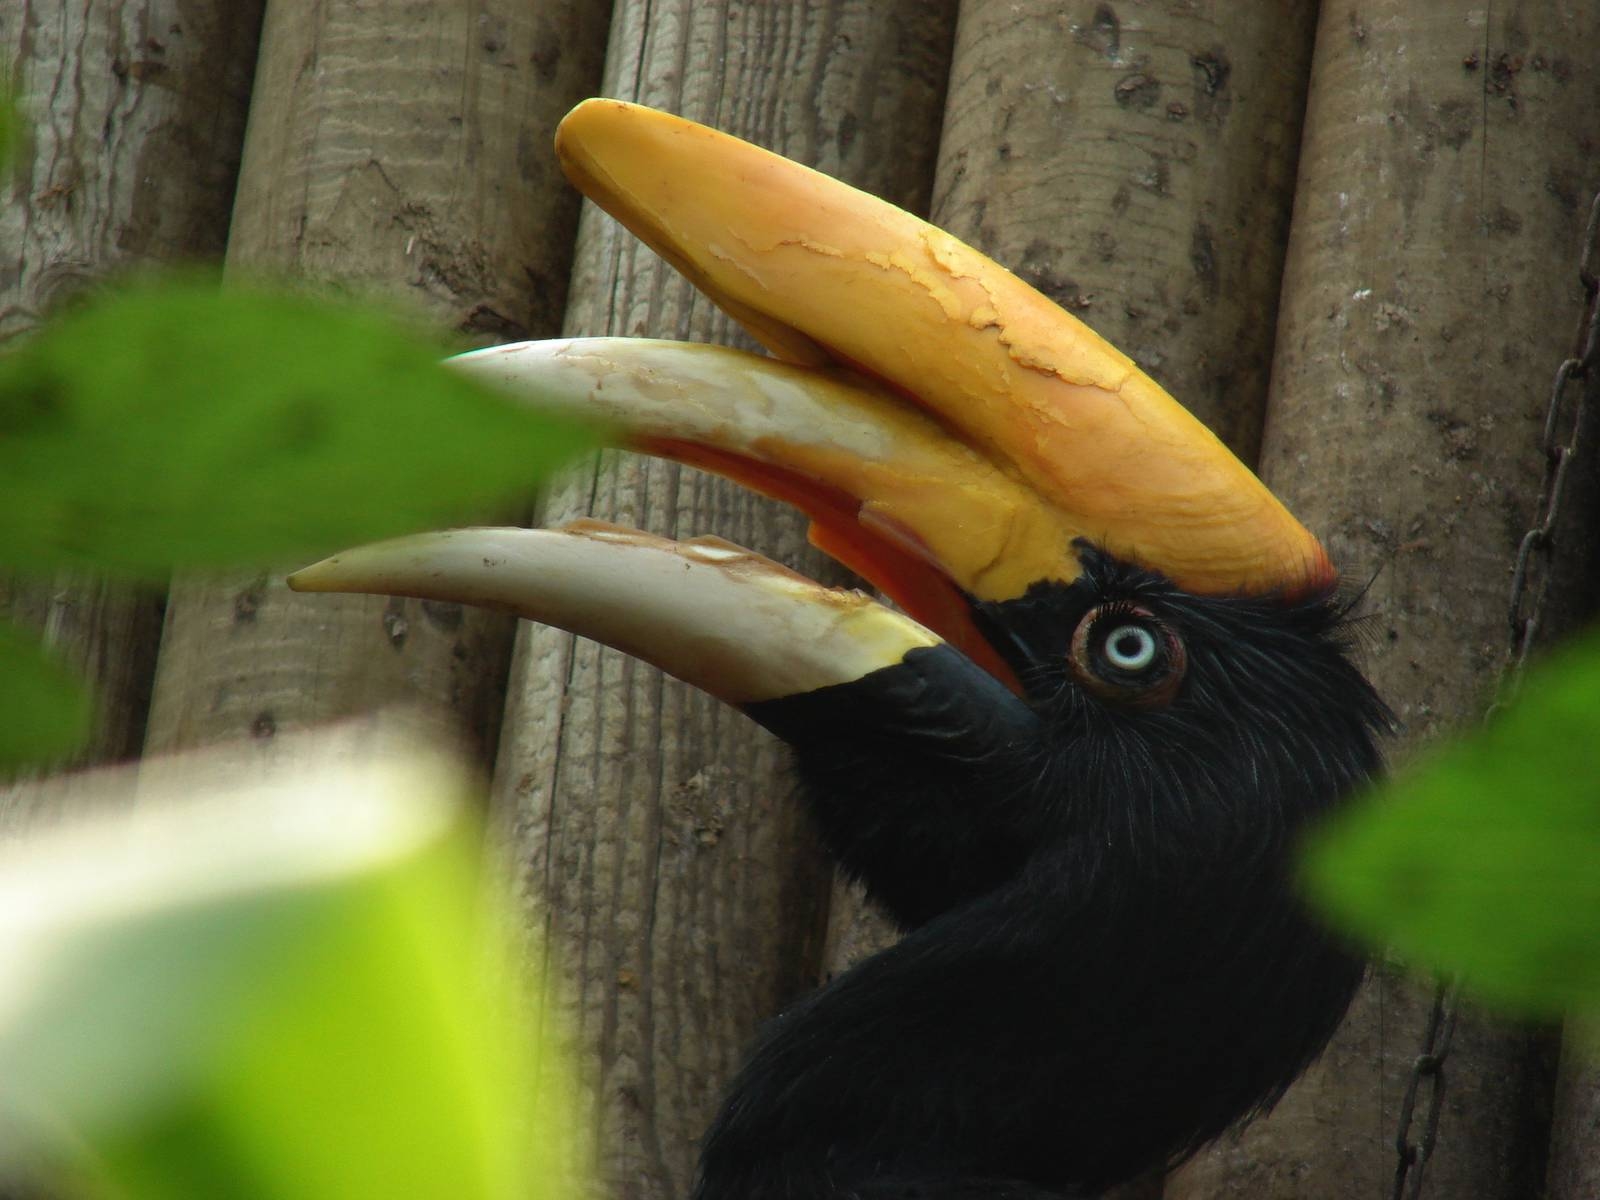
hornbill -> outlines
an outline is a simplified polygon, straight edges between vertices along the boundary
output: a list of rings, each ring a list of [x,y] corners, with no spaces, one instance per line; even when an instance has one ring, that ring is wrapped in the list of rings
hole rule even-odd
[[[1189,1153],[1282,1094],[1331,1036],[1364,970],[1361,957],[1318,926],[1293,896],[1293,850],[1303,829],[1377,771],[1388,712],[1351,661],[1347,608],[1326,553],[1247,468],[1125,356],[1010,273],[933,225],[735,137],[617,100],[589,100],[564,118],[556,146],[570,178],[747,328],[776,358],[708,346],[610,338],[524,343],[471,352],[454,365],[541,402],[563,401],[610,424],[619,444],[711,470],[805,510],[814,543],[883,590],[899,607],[822,586],[717,538],[676,542],[589,521],[558,530],[472,529],[406,538],[341,553],[290,578],[302,590],[392,593],[494,606],[610,643],[736,705],[790,745],[811,813],[836,858],[905,929],[904,938],[792,1006],[765,1029],[704,1141],[695,1195],[701,1200],[1082,1196]]]

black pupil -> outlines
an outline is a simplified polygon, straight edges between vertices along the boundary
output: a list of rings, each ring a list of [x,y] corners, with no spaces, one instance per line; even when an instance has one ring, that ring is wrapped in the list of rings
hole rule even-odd
[[[1131,631],[1125,631],[1114,640],[1113,650],[1120,657],[1124,659],[1134,658],[1143,652],[1145,648],[1144,641],[1135,633]]]

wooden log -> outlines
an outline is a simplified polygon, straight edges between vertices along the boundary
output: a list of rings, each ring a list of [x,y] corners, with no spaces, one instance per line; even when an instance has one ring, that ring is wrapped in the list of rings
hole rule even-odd
[[[0,616],[24,629],[35,630],[63,664],[86,683],[97,699],[94,722],[88,743],[60,768],[108,763],[136,757],[142,743],[159,638],[163,597],[148,589],[136,589],[81,575],[66,575],[50,583],[0,579]],[[0,783],[0,825],[12,803],[23,804],[21,794]],[[37,816],[48,815],[29,801]],[[51,793],[65,803],[68,793]]]
[[[1546,1187],[1547,1200],[1585,1200],[1600,1194],[1600,1067],[1596,1066],[1593,1028],[1583,1029],[1574,1026],[1568,1033],[1569,1043],[1563,1049],[1555,1101],[1550,1163]]]
[[[570,983],[566,1006],[583,1061],[596,1065],[596,1123],[608,1189],[630,1197],[681,1197],[688,1192],[699,1139],[755,1027],[818,978],[829,874],[790,791],[781,746],[744,718],[624,657],[545,629],[525,626],[520,637],[496,779],[496,796],[532,925],[547,938]],[[868,4],[845,0],[749,4],[721,0],[625,0],[616,7],[606,71],[606,94],[655,105],[745,136],[913,209],[926,208],[954,5],[907,0]],[[543,506],[545,524],[588,513],[678,537],[714,533],[751,546],[817,577],[839,578],[803,541],[803,520],[731,485],[661,462],[607,454],[593,470],[574,476]],[[620,334],[737,341],[726,318],[607,218],[592,209],[584,219],[566,329],[569,334]]]
[[[1259,443],[1315,15],[1305,0],[1262,10],[1175,0],[1135,8],[1088,2],[998,4],[969,0],[961,9],[953,55],[932,219],[1009,267],[1120,346],[1202,418],[1248,462]],[[828,962],[832,972],[886,943],[893,933],[855,898],[839,898],[830,925]]]
[[[1261,433],[1284,243],[1289,220],[1315,13],[1305,1],[1262,7],[1169,0],[1142,5],[1032,0],[1003,4],[969,0],[961,7],[935,195],[934,220],[1011,268],[1128,353],[1244,458],[1253,463]],[[1118,1193],[1129,1200],[1161,1194],[1159,1171]]]
[[[90,0],[76,5],[13,5],[0,9],[0,61],[7,65],[30,135],[12,168],[0,205],[0,345],[26,334],[61,307],[120,269],[221,258],[234,191],[264,0],[199,6],[175,0]],[[40,635],[93,689],[98,699],[91,741],[67,765],[102,763],[136,755],[143,738],[162,614],[162,596],[74,575],[50,581],[0,581],[0,614]],[[72,805],[73,787],[0,787],[0,826],[15,828],[54,817]]]
[[[1540,431],[1552,375],[1569,348],[1577,301],[1572,280],[1593,167],[1592,118],[1600,108],[1600,16],[1590,7],[1531,1],[1491,10],[1459,0],[1426,5],[1329,0],[1322,7],[1262,469],[1270,484],[1327,542],[1334,558],[1357,584],[1369,581],[1367,669],[1406,727],[1396,758],[1478,718],[1506,654],[1509,569],[1534,510],[1542,469]],[[1396,1168],[1397,1113],[1430,1006],[1430,990],[1384,969],[1375,974],[1328,1054],[1268,1118],[1195,1161],[1168,1186],[1170,1200],[1217,1196],[1365,1198],[1386,1194]],[[1540,1112],[1549,1100],[1524,1032],[1468,1010],[1462,1017],[1447,1065],[1443,1116],[1424,1194],[1491,1200],[1540,1194]]]
[[[437,326],[479,340],[554,332],[570,255],[575,203],[558,178],[547,136],[556,115],[595,87],[610,6],[598,0],[569,0],[537,6],[494,0],[462,6],[403,0],[376,6],[281,0],[268,13],[228,258],[230,272],[270,272],[383,297],[420,311]],[[513,624],[506,618],[420,601],[289,595],[276,576],[252,579],[183,583],[169,606],[149,732],[151,748],[166,750],[234,737],[268,750],[276,733],[383,706],[406,706],[419,731],[460,739],[485,763],[492,756]]]
[[[29,136],[20,159],[14,163],[0,209],[0,344],[28,331],[67,300],[118,269],[222,256],[233,198],[264,0],[200,6],[175,0],[87,0],[83,3],[11,5],[0,10],[0,50],[26,117]]]
[[[934,220],[1008,266],[1117,345],[1218,433],[1247,462],[1255,462],[1264,408],[1285,237],[1288,226],[1316,6],[1308,0],[1269,5],[1167,0],[1141,4],[1043,0],[1002,3],[968,0],[961,9],[934,205]]]

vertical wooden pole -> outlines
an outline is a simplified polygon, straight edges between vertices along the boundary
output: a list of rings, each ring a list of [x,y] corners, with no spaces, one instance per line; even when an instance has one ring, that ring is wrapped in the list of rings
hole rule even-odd
[[[171,0],[89,0],[74,4],[32,3],[0,7],[0,60],[20,98],[29,134],[22,158],[14,163],[0,205],[0,344],[29,331],[64,302],[119,269],[222,256],[233,197],[264,0],[199,5]]]
[[[1564,1046],[1554,1108],[1553,1132],[1546,1194],[1549,1200],[1583,1200],[1600,1195],[1600,1067],[1595,1066],[1593,1030],[1584,1030],[1575,1026],[1568,1031],[1569,1044]]]
[[[829,875],[790,792],[779,745],[747,720],[632,660],[550,630],[526,626],[520,635],[495,787],[530,915],[564,969],[582,1061],[597,1064],[596,1125],[607,1186],[621,1196],[677,1198],[687,1195],[700,1137],[757,1024],[816,981]],[[755,140],[912,208],[924,207],[931,176],[954,5],[907,0],[865,4],[852,0],[620,0],[613,21],[604,92],[670,110]],[[733,486],[660,462],[608,454],[596,467],[571,478],[543,507],[545,524],[587,513],[675,536],[718,533],[821,576],[830,570],[803,542],[803,520]],[[583,221],[566,330],[570,333],[737,340],[725,317],[608,218],[591,209]]]
[[[958,28],[933,214],[935,221],[997,258],[1132,356],[1249,462],[1259,443],[1316,8],[1303,0],[1268,7],[1176,0],[1142,5],[1034,0],[1003,4],[966,0]],[[1129,1198],[1161,1195],[1159,1171],[1118,1193]]]
[[[26,334],[63,305],[119,270],[192,260],[217,260],[223,251],[240,155],[263,0],[198,5],[169,0],[92,0],[77,4],[13,4],[0,8],[0,62],[17,90],[30,136],[0,195],[0,345]],[[143,738],[162,612],[162,597],[79,576],[51,581],[0,581],[0,610],[8,619],[35,630],[93,687],[99,700],[92,740],[73,764],[106,762],[136,755]],[[25,824],[71,804],[69,784],[41,788],[0,788],[0,827]]]
[[[1577,308],[1572,273],[1593,178],[1595,113],[1600,111],[1600,13],[1592,7],[1534,0],[1490,7],[1458,0],[1427,4],[1326,0],[1322,7],[1263,456],[1263,474],[1359,584],[1370,578],[1367,670],[1406,726],[1399,756],[1478,717],[1505,655],[1509,569],[1536,500],[1541,472],[1540,429],[1552,374],[1568,350]],[[1168,1187],[1170,1197],[1370,1197],[1389,1194],[1399,1107],[1429,1007],[1429,990],[1380,969],[1328,1053],[1270,1117],[1199,1158]],[[1425,1195],[1493,1200],[1538,1195],[1542,1150],[1535,1116],[1547,1101],[1524,1032],[1468,1011],[1456,1033],[1447,1071],[1447,1098]]]
[[[575,203],[560,182],[547,137],[556,116],[597,82],[609,7],[598,0],[562,0],[538,6],[495,0],[447,4],[411,0],[363,6],[315,0],[274,0],[268,11],[228,259],[231,273],[271,272],[384,297],[420,310],[441,328],[482,340],[554,331],[570,256]],[[404,705],[417,729],[462,739],[486,762],[493,749],[512,631],[508,619],[412,600],[290,596],[276,576],[182,583],[169,605],[148,736],[152,749],[167,750],[230,737],[252,742],[267,754],[277,733],[380,706]]]
[[[0,579],[0,617],[22,628],[36,631],[45,645],[92,690],[95,700],[94,722],[88,743],[68,761],[52,765],[57,769],[106,764],[136,757],[142,744],[155,665],[164,599],[158,591],[132,588],[83,575],[63,575],[51,581]],[[0,784],[0,836],[58,818],[72,809],[76,786],[68,776],[44,783],[30,770]]]

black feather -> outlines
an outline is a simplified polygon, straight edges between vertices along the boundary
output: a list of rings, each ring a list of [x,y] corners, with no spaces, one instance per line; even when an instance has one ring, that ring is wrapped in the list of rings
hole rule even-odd
[[[1350,660],[1350,606],[1334,594],[1304,599],[1188,596],[1161,577],[1081,546],[1085,572],[1074,584],[1039,583],[1018,601],[972,605],[981,629],[1019,674],[1027,706],[990,694],[993,705],[952,703],[949,663],[897,666],[844,689],[855,706],[844,717],[840,695],[791,698],[756,715],[791,741],[813,813],[835,854],[910,931],[901,942],[849,971],[771,1023],[703,1147],[699,1199],[1090,1195],[1153,1166],[1177,1162],[1233,1124],[1273,1104],[1327,1043],[1361,978],[1365,964],[1303,910],[1292,889],[1293,851],[1306,826],[1374,776],[1390,714]],[[1188,669],[1170,705],[1154,710],[1119,705],[1077,685],[1068,661],[1073,630],[1091,608],[1122,602],[1153,613],[1184,642]],[[907,713],[936,713],[921,727]]]

